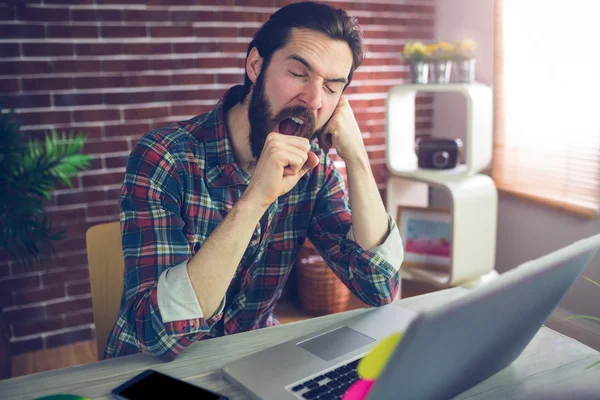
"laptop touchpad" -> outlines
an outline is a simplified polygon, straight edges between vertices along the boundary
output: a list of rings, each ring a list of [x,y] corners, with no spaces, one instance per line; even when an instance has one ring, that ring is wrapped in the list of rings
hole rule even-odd
[[[344,326],[329,332],[299,343],[297,345],[325,361],[329,361],[375,341],[375,339],[358,332],[346,326]]]

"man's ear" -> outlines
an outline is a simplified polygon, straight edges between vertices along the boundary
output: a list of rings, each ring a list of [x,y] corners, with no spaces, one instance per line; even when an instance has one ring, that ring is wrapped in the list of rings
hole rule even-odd
[[[247,58],[246,63],[246,71],[249,78],[255,85],[257,78],[260,74],[263,63],[263,59],[259,53],[256,47],[253,47],[250,52]]]

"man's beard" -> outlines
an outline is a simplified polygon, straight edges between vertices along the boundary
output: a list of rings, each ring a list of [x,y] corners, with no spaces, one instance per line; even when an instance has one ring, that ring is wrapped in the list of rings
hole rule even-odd
[[[287,118],[296,117],[303,119],[306,126],[300,136],[312,140],[318,132],[315,132],[315,120],[313,112],[301,106],[290,107],[282,109],[276,116],[273,116],[273,110],[271,104],[266,95],[265,90],[264,73],[261,71],[254,86],[251,96],[248,109],[248,116],[250,127],[250,135],[249,137],[252,154],[255,160],[259,158],[269,133],[276,131],[280,122]]]

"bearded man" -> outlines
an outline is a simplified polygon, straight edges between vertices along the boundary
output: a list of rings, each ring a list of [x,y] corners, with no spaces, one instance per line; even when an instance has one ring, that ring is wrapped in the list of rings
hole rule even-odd
[[[355,19],[342,10],[318,3],[304,2],[278,9],[258,31],[247,49],[245,84],[230,88],[211,112],[146,133],[130,154],[120,199],[122,243],[125,262],[124,287],[120,313],[107,344],[105,357],[114,357],[142,351],[170,361],[196,341],[277,325],[273,310],[305,239],[309,239],[343,283],[366,304],[377,306],[391,302],[397,293],[403,250],[397,227],[385,210],[370,165],[359,128],[344,92],[364,57],[361,30]],[[346,165],[348,190],[327,153],[333,146]]]

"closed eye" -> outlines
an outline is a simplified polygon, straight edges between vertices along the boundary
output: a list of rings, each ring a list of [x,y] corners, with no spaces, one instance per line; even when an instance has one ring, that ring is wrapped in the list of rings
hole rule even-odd
[[[291,71],[290,70],[290,74],[295,77],[301,77],[303,78],[307,76],[303,74],[297,74]]]

